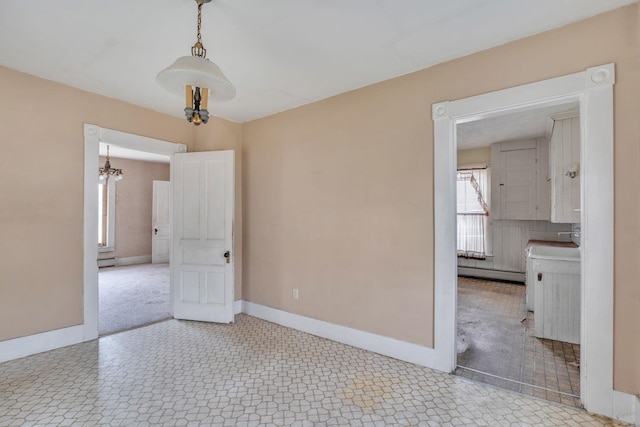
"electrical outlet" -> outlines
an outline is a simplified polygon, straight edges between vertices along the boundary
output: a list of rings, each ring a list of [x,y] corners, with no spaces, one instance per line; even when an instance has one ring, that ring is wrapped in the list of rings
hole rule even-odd
[[[299,297],[299,292],[297,288],[294,288],[292,294],[293,299],[296,299],[296,301]]]

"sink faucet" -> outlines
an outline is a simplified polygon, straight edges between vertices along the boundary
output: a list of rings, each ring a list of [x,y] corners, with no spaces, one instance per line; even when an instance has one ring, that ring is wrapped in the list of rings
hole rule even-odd
[[[557,232],[558,236],[563,235],[572,235],[578,238],[582,237],[581,236],[581,232],[579,231],[569,231],[565,232]]]

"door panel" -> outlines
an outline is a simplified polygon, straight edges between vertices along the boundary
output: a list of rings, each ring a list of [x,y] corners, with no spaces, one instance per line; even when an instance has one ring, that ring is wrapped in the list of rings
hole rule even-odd
[[[233,289],[234,266],[233,262],[232,233],[234,209],[234,151],[221,151],[217,152],[183,153],[174,155],[174,163],[172,169],[172,182],[174,194],[173,250],[172,254],[173,280],[172,286],[174,318],[228,323],[233,321]],[[229,258],[224,257],[227,251],[231,254]]]
[[[536,149],[531,149],[507,151],[501,152],[501,163],[503,168],[502,175],[502,181],[500,185],[501,219],[537,219],[535,207],[536,199]]]
[[[170,256],[171,231],[170,216],[170,208],[171,204],[170,197],[170,181],[159,181],[153,180],[152,228],[152,263],[162,263],[169,262]]]

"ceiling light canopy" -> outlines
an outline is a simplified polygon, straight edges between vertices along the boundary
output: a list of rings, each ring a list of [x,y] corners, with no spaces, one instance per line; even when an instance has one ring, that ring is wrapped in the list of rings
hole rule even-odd
[[[197,35],[197,40],[191,49],[191,56],[184,56],[179,58],[170,66],[159,73],[156,79],[158,84],[170,92],[180,95],[184,95],[186,99],[186,106],[184,110],[187,120],[195,125],[205,124],[209,121],[208,103],[209,99],[216,101],[226,101],[235,98],[235,88],[216,64],[206,58],[206,52],[201,39],[201,11],[203,3],[208,3],[212,0],[195,0],[198,6]]]

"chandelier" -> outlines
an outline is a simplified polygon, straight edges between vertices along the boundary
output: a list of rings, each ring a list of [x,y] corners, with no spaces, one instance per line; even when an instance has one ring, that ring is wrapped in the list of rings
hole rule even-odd
[[[197,40],[191,49],[191,56],[184,56],[179,58],[171,65],[159,73],[156,78],[158,84],[167,90],[178,95],[186,97],[185,115],[187,120],[197,126],[203,123],[207,123],[209,119],[208,104],[208,99],[223,101],[235,98],[235,88],[216,64],[206,58],[206,52],[201,39],[201,11],[204,3],[208,3],[212,0],[195,0],[198,8],[197,21]]]
[[[99,181],[106,181],[109,177],[113,177],[117,182],[123,178],[123,173],[122,169],[116,169],[111,167],[110,162],[109,150],[109,146],[107,144],[107,153],[106,160],[104,166],[99,168]]]

